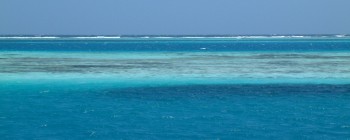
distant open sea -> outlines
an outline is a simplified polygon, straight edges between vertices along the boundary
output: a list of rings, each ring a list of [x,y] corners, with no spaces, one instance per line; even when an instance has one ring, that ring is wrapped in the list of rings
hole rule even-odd
[[[318,139],[350,139],[350,35],[325,35],[323,36],[0,36],[0,139]]]

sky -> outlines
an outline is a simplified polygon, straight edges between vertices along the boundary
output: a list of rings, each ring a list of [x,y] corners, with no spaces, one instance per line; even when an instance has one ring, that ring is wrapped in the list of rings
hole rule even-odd
[[[0,0],[0,34],[3,35],[110,35],[235,35],[268,34],[350,34],[350,0]]]

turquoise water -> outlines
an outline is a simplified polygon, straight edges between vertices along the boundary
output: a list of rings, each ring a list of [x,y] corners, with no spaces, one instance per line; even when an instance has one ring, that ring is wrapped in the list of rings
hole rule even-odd
[[[2,139],[282,139],[349,139],[350,132],[350,38],[330,38],[282,39],[241,39],[221,38],[151,39],[140,38],[84,39],[61,38],[57,39],[14,39],[0,38],[0,135]]]

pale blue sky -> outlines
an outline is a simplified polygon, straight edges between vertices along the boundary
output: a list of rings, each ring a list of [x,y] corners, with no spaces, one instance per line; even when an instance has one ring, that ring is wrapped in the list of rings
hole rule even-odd
[[[162,35],[167,34],[172,35],[221,34],[330,34],[350,34],[350,0],[0,0],[0,34],[30,34],[43,35],[47,34],[83,35],[93,34],[98,35],[126,35],[135,34],[142,35],[147,34]]]

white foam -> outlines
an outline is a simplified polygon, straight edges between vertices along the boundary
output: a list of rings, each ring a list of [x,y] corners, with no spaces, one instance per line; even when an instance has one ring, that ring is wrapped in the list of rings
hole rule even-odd
[[[295,35],[290,37],[294,38],[304,38],[306,36],[297,36],[296,37]]]
[[[152,37],[155,38],[165,39],[172,38],[176,38],[174,37],[169,37],[165,36],[161,36],[159,37]]]
[[[345,37],[345,35],[336,35],[336,37]]]
[[[315,37],[316,38],[327,38],[331,37],[336,38],[344,38],[348,36],[341,34],[337,35],[329,36],[312,36],[292,35],[271,35],[273,36],[265,35],[261,35],[241,36],[149,36],[131,37],[111,36],[66,36],[68,37],[62,36],[0,36],[0,39],[118,39],[122,38],[135,39],[268,39],[289,38],[307,38],[305,37],[311,38]]]
[[[226,39],[240,39],[244,37],[240,36],[228,36],[224,37],[226,36],[220,37],[222,36],[218,36],[216,37],[211,37],[213,38],[217,38],[221,39],[219,38]]]
[[[268,38],[268,36],[242,36],[242,38],[250,38],[255,39],[264,38]]]
[[[56,39],[61,37],[48,36],[50,37],[25,37],[19,36],[16,36],[12,37],[0,37],[0,39]]]
[[[205,37],[195,36],[192,36],[188,37],[179,37],[181,38],[185,38],[194,39],[207,38],[211,38],[209,37]]]
[[[79,37],[72,37],[70,38],[84,39],[118,39],[122,37],[118,36],[92,36],[86,37],[88,36],[83,36]]]
[[[290,36],[270,36],[273,38],[285,38]]]

